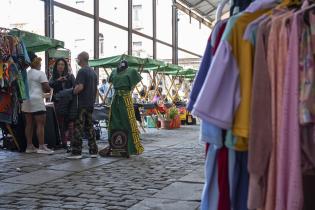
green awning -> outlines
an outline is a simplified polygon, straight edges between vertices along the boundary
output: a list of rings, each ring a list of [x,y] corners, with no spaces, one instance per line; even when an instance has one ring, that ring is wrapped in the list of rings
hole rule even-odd
[[[104,58],[92,60],[89,61],[89,65],[92,67],[97,67],[112,68],[116,68],[118,65],[122,60],[126,60],[128,62],[128,66],[131,67],[138,67],[142,65],[144,65],[145,61],[144,59],[128,55],[117,55],[119,56],[115,56]]]
[[[180,66],[173,64],[166,64],[165,66],[157,70],[159,73],[163,73],[169,75],[173,74],[175,75],[180,72],[183,71],[183,68]]]
[[[148,58],[141,58],[133,56],[123,54],[123,55],[114,56],[110,57],[92,60],[89,61],[89,65],[92,67],[116,68],[117,68],[118,64],[123,60],[127,60],[129,67],[134,69],[139,70],[139,67],[143,67],[143,72],[147,72],[152,71],[159,73],[163,73],[167,75],[169,75],[176,76],[174,75],[185,77],[183,76],[194,77],[197,71],[193,69],[184,69],[180,66],[172,64],[167,64],[164,62],[159,60]]]
[[[181,71],[179,75],[181,76],[194,75],[197,73],[197,70],[189,68],[190,69],[186,69],[182,71]]]
[[[63,48],[64,46],[64,42],[58,40],[52,39],[48,37],[39,35],[34,33],[23,31],[15,29],[11,29],[13,30],[10,30],[9,34],[20,38],[24,43],[28,51],[36,52],[40,52],[45,51],[49,49],[56,48]]]
[[[165,66],[167,65],[162,61],[154,59],[148,58],[145,59],[145,64],[144,69],[147,70],[151,71],[155,71],[164,67]]]
[[[142,66],[143,66],[143,68],[144,72],[151,71],[156,71],[166,66],[166,64],[162,61],[154,59],[148,58],[141,58],[133,56],[123,54],[123,55],[112,56],[110,57],[92,60],[89,61],[89,66],[93,67],[116,68],[118,65],[120,61],[125,60],[127,61],[130,68],[140,69],[138,68]]]
[[[183,76],[185,78],[190,79],[194,79],[196,75],[197,74],[191,74]]]
[[[70,50],[64,49],[49,49],[48,51],[49,57],[54,58],[70,58]]]
[[[173,76],[177,76],[187,78],[194,78],[197,72],[197,70],[189,68],[190,69],[182,69],[184,68],[177,66],[176,68],[176,65],[172,65],[171,67],[166,68],[166,71],[164,72],[163,73],[167,75]],[[162,72],[163,71],[159,72],[162,73]]]

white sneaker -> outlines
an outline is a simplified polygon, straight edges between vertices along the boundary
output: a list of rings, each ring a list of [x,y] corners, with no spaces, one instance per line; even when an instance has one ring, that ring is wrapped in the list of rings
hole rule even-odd
[[[25,153],[29,154],[33,153],[37,153],[37,148],[32,145],[31,146],[27,146]]]
[[[37,151],[38,154],[48,154],[49,155],[54,153],[54,151],[46,147],[48,146],[44,145],[41,145]]]
[[[97,158],[98,156],[98,154],[90,154],[90,158]]]
[[[83,158],[82,157],[82,155],[74,155],[70,154],[72,155],[66,157],[67,159],[76,160]]]

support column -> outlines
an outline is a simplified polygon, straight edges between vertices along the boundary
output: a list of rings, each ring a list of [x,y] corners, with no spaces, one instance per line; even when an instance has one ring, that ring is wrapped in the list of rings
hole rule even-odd
[[[178,64],[178,11],[176,7],[176,0],[173,0],[172,11],[172,63],[174,64]]]
[[[95,59],[99,58],[99,0],[94,0],[94,59]]]
[[[44,3],[44,19],[45,25],[44,23],[45,29],[45,36],[49,37],[50,38],[54,38],[54,0],[45,0]],[[45,52],[45,72],[48,78],[51,76],[48,67],[49,57],[48,52]]]
[[[128,0],[128,55],[132,55],[132,0]]]
[[[157,21],[156,10],[156,2],[157,4],[156,0],[152,0],[153,8],[152,12],[153,10],[153,59],[156,59],[157,57],[157,43],[156,38],[157,40],[156,34],[157,36],[156,30],[157,32],[156,25]]]
[[[52,38],[54,38],[54,5],[54,0],[45,0],[44,5],[45,9],[44,13],[45,19],[45,36]]]
[[[94,0],[94,59],[98,59],[99,57],[99,0]],[[99,68],[95,68],[96,73],[99,79]]]
[[[99,4],[99,0],[94,0],[94,59],[98,59],[99,57],[99,47],[100,43],[99,38]],[[99,82],[99,68],[94,68],[95,71],[97,75],[98,80]],[[97,97],[96,98],[96,102],[98,103],[99,101],[99,97]],[[96,95],[98,96],[98,94]]]

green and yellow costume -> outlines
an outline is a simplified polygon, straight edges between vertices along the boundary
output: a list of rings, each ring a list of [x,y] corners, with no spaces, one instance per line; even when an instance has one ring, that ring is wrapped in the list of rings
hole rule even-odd
[[[142,78],[140,74],[136,70],[132,69],[127,69],[120,72],[114,69],[109,78],[109,82],[114,86],[115,92],[112,102],[110,112],[109,126],[108,131],[109,139],[111,139],[114,131],[118,130],[122,130],[127,133],[128,139],[128,152],[130,155],[137,154],[141,154],[144,150],[143,146],[141,145],[139,131],[137,126],[133,104],[131,94],[131,90],[140,82]]]

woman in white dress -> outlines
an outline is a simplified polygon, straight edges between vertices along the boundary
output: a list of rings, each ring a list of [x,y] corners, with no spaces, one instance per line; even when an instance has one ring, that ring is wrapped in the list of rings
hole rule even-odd
[[[50,89],[47,78],[44,72],[40,70],[41,68],[41,58],[37,57],[35,54],[30,52],[29,56],[31,60],[31,69],[27,73],[29,88],[29,92],[30,96],[29,100],[25,100],[22,105],[22,110],[25,115],[26,121],[25,133],[27,140],[27,146],[26,153],[52,154],[54,150],[50,150],[44,143],[44,137],[46,118],[46,109],[44,101],[44,93],[49,93]],[[35,148],[32,142],[33,136],[33,130],[36,124],[36,132],[39,144],[39,149]]]

